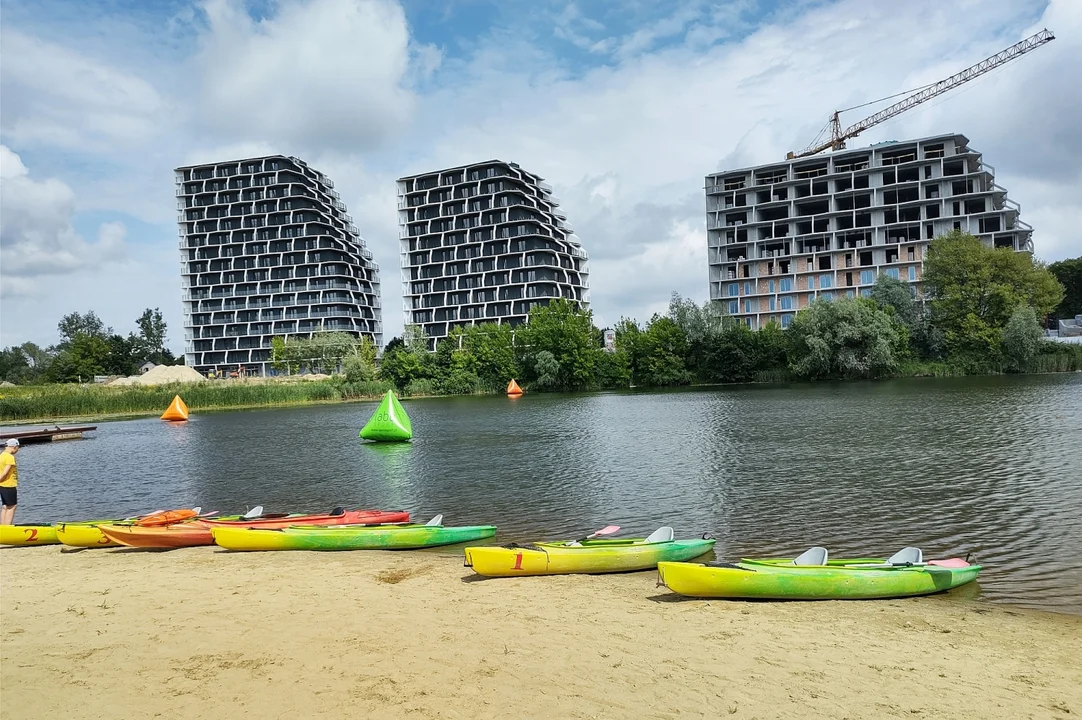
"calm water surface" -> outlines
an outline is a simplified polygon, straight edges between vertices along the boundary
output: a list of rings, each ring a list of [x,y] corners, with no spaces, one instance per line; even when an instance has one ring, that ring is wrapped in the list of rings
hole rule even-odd
[[[421,521],[443,512],[447,524],[496,523],[500,542],[580,535],[612,522],[641,535],[670,523],[681,537],[712,533],[718,556],[795,555],[813,544],[826,545],[834,556],[889,554],[906,545],[918,545],[927,557],[972,554],[986,568],[978,584],[952,594],[1082,614],[1082,375],[929,380],[733,388],[688,391],[413,400],[406,403],[417,437],[410,445],[364,445],[356,436],[376,403],[197,415],[185,425],[151,419],[104,423],[85,441],[26,446],[20,456],[20,521],[74,519],[191,505],[230,511],[261,503],[270,511],[327,510],[336,505],[408,509]]]

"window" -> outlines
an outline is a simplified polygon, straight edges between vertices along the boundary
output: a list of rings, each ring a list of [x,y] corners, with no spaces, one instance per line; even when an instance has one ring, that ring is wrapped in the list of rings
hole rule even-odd
[[[739,308],[739,304],[737,300],[733,300],[728,302],[728,311],[731,316],[737,313]]]
[[[789,314],[781,315],[781,328],[788,328],[792,321],[793,316]]]
[[[780,306],[782,310],[791,310],[793,305],[793,298],[790,296],[783,296],[780,300]]]
[[[770,311],[774,311],[776,309],[775,304],[776,306],[775,297],[771,296],[770,298],[769,296],[769,309]]]
[[[873,290],[866,288],[860,290],[861,297],[866,298],[870,298]]]
[[[846,298],[850,299],[854,298],[854,291],[852,290],[847,290],[846,293]]]
[[[832,276],[828,275],[819,275],[819,287],[823,289],[832,288]]]
[[[737,283],[729,283],[728,286],[728,296],[733,297],[737,296],[739,293],[739,288]]]
[[[752,294],[752,284],[749,282],[745,282],[744,285],[743,294],[748,295]]]
[[[870,270],[862,270],[860,277],[860,284],[873,284],[875,281],[875,276],[874,271]]]
[[[899,280],[899,268],[890,268],[885,271],[885,275],[895,280]]]
[[[824,292],[819,295],[822,300],[831,301],[833,300],[834,296],[832,292]]]
[[[788,292],[792,290],[792,278],[784,278],[780,280],[780,288],[781,292]]]
[[[774,293],[775,291],[775,282],[772,278],[768,282],[768,288],[770,293]]]
[[[910,282],[916,282],[916,269],[913,265],[908,268],[908,278]]]
[[[745,300],[745,305],[744,303],[746,313],[750,313],[755,312],[756,308],[756,304],[754,300]]]

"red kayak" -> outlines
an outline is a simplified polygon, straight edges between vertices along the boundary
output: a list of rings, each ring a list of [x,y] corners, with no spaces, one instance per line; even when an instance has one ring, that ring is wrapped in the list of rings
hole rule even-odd
[[[273,515],[247,519],[227,520],[214,520],[203,518],[162,526],[145,527],[134,525],[98,525],[99,529],[111,540],[126,546],[145,548],[172,548],[214,544],[211,527],[278,529],[296,525],[363,525],[408,522],[410,513],[403,511],[361,510],[349,511],[337,508],[330,513],[305,515]]]

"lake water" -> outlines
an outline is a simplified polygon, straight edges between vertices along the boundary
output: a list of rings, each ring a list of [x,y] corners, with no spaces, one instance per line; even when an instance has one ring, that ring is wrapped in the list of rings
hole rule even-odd
[[[967,554],[986,567],[977,586],[953,594],[1076,613],[1082,612],[1082,375],[1062,375],[699,389],[674,391],[407,400],[416,438],[410,445],[363,444],[356,435],[377,404],[365,403],[196,415],[185,425],[150,419],[102,423],[88,440],[25,446],[20,455],[20,522],[111,516],[178,505],[233,512],[260,503],[269,511],[325,511],[337,505],[408,509],[420,522],[444,512],[446,524],[497,524],[500,542],[579,536],[613,522],[638,535],[670,523],[680,536],[715,535],[718,556],[795,556],[812,544],[826,545],[833,556],[890,554],[906,545],[920,546],[928,558]]]

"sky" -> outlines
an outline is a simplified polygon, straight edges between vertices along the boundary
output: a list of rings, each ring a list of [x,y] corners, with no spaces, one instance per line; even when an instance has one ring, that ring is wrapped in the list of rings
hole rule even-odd
[[[591,307],[598,327],[663,312],[673,291],[700,302],[708,298],[704,179],[708,173],[775,161],[812,143],[831,113],[937,81],[1047,27],[1058,39],[963,87],[864,133],[850,147],[950,132],[965,134],[1034,228],[1035,255],[1046,262],[1082,255],[1082,82],[1082,2],[1072,0],[912,0],[904,4],[858,0],[578,0],[5,0],[0,21],[0,345],[57,342],[56,324],[65,313],[91,310],[124,335],[146,307],[160,307],[170,327],[169,346],[183,352],[177,214],[173,167],[268,154],[296,155],[331,177],[381,268],[384,341],[400,333],[403,321],[395,180],[400,176],[498,158],[545,177],[590,256]],[[884,104],[842,114],[851,124]]]

